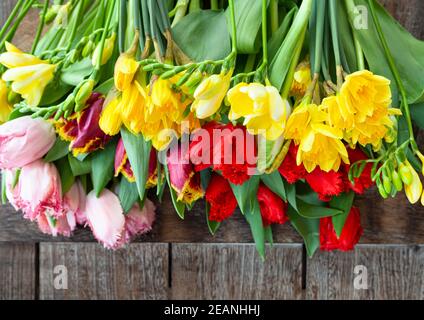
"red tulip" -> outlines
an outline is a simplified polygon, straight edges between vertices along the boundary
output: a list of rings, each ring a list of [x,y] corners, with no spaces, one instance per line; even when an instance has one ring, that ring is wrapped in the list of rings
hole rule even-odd
[[[258,189],[257,196],[259,203],[262,218],[264,226],[268,226],[272,224],[283,224],[288,221],[287,210],[287,205],[279,196],[274,193],[267,187],[261,183]]]
[[[230,185],[228,181],[224,178],[218,174],[214,173],[211,178],[210,182],[206,190],[205,197],[210,206],[209,215],[209,220],[214,221],[221,222],[230,217],[234,212],[237,207],[237,201],[234,195]]]

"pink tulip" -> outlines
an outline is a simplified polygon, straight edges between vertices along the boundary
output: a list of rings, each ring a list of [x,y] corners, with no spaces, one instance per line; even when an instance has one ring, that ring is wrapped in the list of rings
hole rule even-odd
[[[0,126],[0,168],[5,169],[19,168],[43,157],[51,148],[55,142],[56,138],[55,132],[53,126],[46,121],[38,118],[33,120],[30,116],[26,116],[7,122]]]
[[[23,167],[20,173],[19,180],[16,186],[12,189],[11,182],[14,176],[11,170],[7,173],[6,182],[9,190],[7,193],[9,200],[17,209],[21,209],[24,213],[24,217],[33,221],[41,214],[47,214],[53,217],[57,218],[63,215],[62,200],[62,195],[60,177],[56,168],[53,164],[44,162],[41,160],[37,160]]]
[[[95,192],[93,191],[87,195],[85,211],[88,224],[97,240],[102,243],[107,248],[115,249],[121,246],[123,241],[123,233],[125,229],[125,217],[119,199],[114,193],[109,190],[105,189],[97,199]]]
[[[64,215],[58,218],[52,217],[45,213],[41,213],[37,218],[37,221],[40,231],[46,234],[54,236],[61,235],[66,237],[70,237],[73,230],[71,226],[72,220],[70,222],[69,218],[72,217],[68,215]]]
[[[63,200],[63,204],[64,210],[68,220],[71,230],[74,230],[77,224],[80,225],[85,225],[87,221],[85,214],[85,210],[86,196],[84,189],[80,181],[74,183],[70,190],[65,194]]]
[[[142,211],[137,203],[134,206],[125,217],[125,237],[128,243],[130,239],[142,234],[149,232],[152,228],[152,225],[155,219],[155,206],[152,201],[146,198]]]

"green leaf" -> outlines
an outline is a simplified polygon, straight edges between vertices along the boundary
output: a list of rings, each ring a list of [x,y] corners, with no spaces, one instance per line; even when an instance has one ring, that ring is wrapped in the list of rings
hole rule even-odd
[[[145,141],[142,135],[136,135],[132,134],[129,130],[122,126],[121,135],[123,140],[126,152],[134,174],[135,180],[137,187],[139,193],[140,199],[144,199],[148,174],[149,163],[151,146],[151,142]]]
[[[285,181],[285,188],[287,196],[287,200],[290,205],[297,211],[298,211],[297,201],[296,192],[296,184],[290,184]]]
[[[93,187],[97,197],[99,197],[101,193],[106,186],[113,177],[114,173],[114,162],[117,140],[113,140],[106,145],[104,150],[98,150],[93,154],[91,163],[92,171],[91,175],[92,179]]]
[[[329,204],[331,208],[342,210],[341,214],[333,216],[332,221],[335,231],[338,237],[340,237],[342,231],[353,204],[354,197],[355,195],[353,191],[346,193],[332,199]]]
[[[232,189],[235,197],[236,197],[238,205],[242,213],[245,214],[248,212],[252,212],[254,206],[257,201],[257,192],[259,185],[260,180],[258,176],[253,176],[242,185],[237,185],[230,183]]]
[[[59,79],[53,79],[47,86],[44,91],[40,104],[42,106],[50,106],[52,105],[56,102],[60,100],[72,90],[72,86],[69,85],[63,82]]]
[[[320,219],[307,219],[298,214],[295,209],[289,205],[288,214],[290,221],[293,226],[303,238],[306,248],[307,253],[309,257],[312,257],[313,255],[319,247],[320,243],[319,236],[319,227]]]
[[[285,201],[287,201],[287,196],[286,194],[284,182],[279,172],[277,171],[272,172],[274,173],[269,174],[265,174],[261,176],[261,179],[264,184],[272,191],[279,196]]]
[[[73,172],[74,176],[80,176],[91,173],[92,170],[91,157],[89,157],[83,160],[80,160],[76,158],[70,153],[68,155],[68,160],[70,164],[72,172]]]
[[[44,159],[45,162],[52,162],[64,157],[69,153],[69,142],[65,141],[60,138],[57,138],[55,143],[52,148],[51,148],[47,154]]]
[[[270,40],[268,42],[268,57],[269,61],[272,61],[278,51],[286,36],[289,30],[295,15],[297,13],[298,9],[297,7],[293,7],[287,14],[284,19],[282,23],[278,29],[272,36]]]
[[[237,51],[242,54],[249,54],[258,53],[260,47],[261,37],[262,13],[262,1],[257,1],[235,0],[234,3],[236,27],[237,31]],[[227,25],[231,27],[231,21],[230,10],[228,7],[227,12]],[[266,2],[269,3],[269,0]]]
[[[344,212],[341,210],[319,206],[310,204],[298,198],[297,201],[298,213],[303,217],[309,219],[314,219],[342,214]]]
[[[92,64],[91,59],[88,57],[82,60],[77,62],[62,70],[61,79],[64,83],[72,86],[76,86],[78,85],[93,72],[94,68]]]
[[[62,194],[66,194],[71,188],[74,183],[75,179],[75,178],[72,172],[69,162],[67,158],[62,158],[55,162],[55,164],[57,168],[61,179],[62,193]]]
[[[264,228],[264,233],[266,242],[268,242],[272,247],[274,243],[272,230],[271,226],[269,226]]]
[[[9,121],[20,118],[21,117],[27,116],[32,114],[31,112],[23,113],[19,110],[21,109],[13,109],[13,110],[10,114],[8,118],[8,122]]]
[[[306,28],[311,14],[313,1],[311,0],[304,0],[302,3],[296,16],[284,41],[271,62],[270,69],[270,82],[280,91],[288,73],[291,63],[292,65],[293,54],[299,43],[299,39]]]
[[[410,105],[410,109],[412,118],[416,125],[420,127],[422,129],[424,129],[424,103],[422,103],[418,104]]]
[[[112,88],[114,88],[114,78],[110,78],[110,79],[104,82],[97,87],[94,91],[100,93],[104,95],[107,95]]]
[[[2,170],[1,173],[1,197],[2,205],[5,205],[7,203],[6,184],[6,171]]]
[[[206,60],[217,60],[225,58],[231,51],[231,41],[229,32],[227,27],[225,11],[200,10],[190,13],[178,22],[173,29],[174,40],[179,47],[190,59],[198,62]]]
[[[206,219],[208,227],[209,230],[212,235],[215,235],[221,224],[220,222],[214,221],[209,220],[209,216],[210,206],[208,202],[206,200],[205,205]]]
[[[256,246],[257,250],[259,254],[264,261],[265,257],[265,230],[263,224],[262,217],[260,211],[260,207],[256,197],[252,204],[250,208],[245,212],[244,216],[248,222],[250,226],[252,235],[254,239]]]
[[[121,180],[119,187],[119,196],[118,194],[121,204],[121,205],[125,213],[129,212],[133,206],[139,198],[139,196],[136,184],[134,183],[129,182],[125,177],[122,177]]]
[[[396,21],[378,2],[374,0],[376,12],[395,62],[406,90],[409,104],[424,102],[424,42],[415,38]],[[398,92],[394,78],[386,58],[372,18],[368,16],[368,29],[361,29],[353,28],[363,49],[370,68],[375,73],[386,77],[393,81],[391,85],[394,104],[398,103]],[[368,0],[357,0],[354,4],[368,7]],[[355,16],[354,13],[350,13],[351,22]]]
[[[169,171],[167,165],[164,165],[164,169],[167,182],[170,192],[173,205],[178,215],[181,219],[184,219],[185,217],[185,209],[186,207],[184,203],[179,201],[178,202],[178,197],[175,191],[171,185],[169,175]]]

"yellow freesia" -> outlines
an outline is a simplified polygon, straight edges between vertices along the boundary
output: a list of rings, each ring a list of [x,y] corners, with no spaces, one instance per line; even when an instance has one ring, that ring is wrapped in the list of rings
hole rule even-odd
[[[241,83],[229,90],[227,97],[231,107],[229,115],[229,119],[233,121],[243,117],[245,118],[244,124],[250,134],[262,134],[268,140],[276,140],[283,135],[285,129],[288,116],[290,115],[291,109],[289,102],[282,99],[281,95],[275,87],[271,86],[265,86],[259,83]]]
[[[408,199],[411,204],[415,204],[416,203],[421,199],[423,191],[423,187],[419,176],[415,169],[412,166],[407,160],[405,164],[407,165],[412,175],[412,182],[409,184],[405,184],[405,192]]]
[[[323,101],[323,106],[327,109],[330,116],[330,124],[335,127],[345,131],[344,139],[352,145],[358,143],[364,146],[371,143],[377,151],[380,147],[384,138],[390,139],[390,130],[395,124],[390,116],[401,114],[399,109],[390,108],[392,101],[392,97],[390,87],[390,80],[374,74],[368,70],[364,70],[348,75],[337,96],[329,97]]]
[[[199,119],[204,119],[213,115],[218,111],[225,97],[230,86],[230,83],[233,71],[232,70],[226,73],[214,74],[203,80],[200,84],[196,89],[194,93],[194,101],[191,107],[191,111],[194,112]]]
[[[348,153],[345,146],[342,141],[343,135],[342,130],[332,127],[328,124],[329,120],[328,113],[319,105],[303,103],[297,107],[289,118],[287,123],[286,130],[284,135],[286,139],[292,139],[299,147],[297,155],[297,165],[303,164],[308,172],[312,172],[318,165],[324,171],[328,172],[332,170],[338,171],[342,161],[347,164],[349,163]]]
[[[112,55],[114,50],[116,37],[116,33],[113,33],[110,37],[105,40],[102,56],[100,61],[100,65],[102,66],[106,64],[108,62]],[[99,58],[101,47],[101,43],[99,43],[95,49],[92,58],[92,64],[94,67],[99,59]]]
[[[53,65],[32,55],[24,53],[10,43],[6,43],[7,52],[0,54],[0,63],[7,67],[9,69],[3,74],[2,79],[7,82],[12,82],[11,90],[15,92],[19,93],[29,106],[38,106],[41,100],[44,90],[53,78],[56,69],[56,65]]]
[[[297,97],[303,97],[305,94],[308,88],[311,83],[311,70],[309,62],[304,61],[297,66],[294,75],[294,77],[292,85],[290,92],[291,95]]]
[[[9,104],[8,99],[8,89],[6,84],[1,78],[0,81],[0,124],[1,124],[7,121],[12,110],[12,106]]]
[[[135,60],[133,56],[127,53],[122,53],[118,59],[115,65],[114,80],[116,89],[120,91],[124,91],[126,89],[130,86],[137,71],[139,67],[139,63]]]

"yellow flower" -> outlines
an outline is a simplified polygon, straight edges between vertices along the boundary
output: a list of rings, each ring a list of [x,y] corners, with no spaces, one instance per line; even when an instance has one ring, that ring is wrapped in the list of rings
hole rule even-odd
[[[115,65],[114,80],[116,89],[120,91],[124,91],[126,89],[130,86],[137,71],[139,66],[138,62],[134,58],[134,57],[127,53],[122,53],[118,59]]]
[[[229,119],[233,121],[243,117],[245,118],[244,124],[250,134],[262,134],[268,140],[276,140],[283,135],[288,117],[291,111],[290,105],[288,101],[284,101],[276,88],[272,86],[265,86],[259,83],[241,83],[229,90],[227,97],[231,105],[231,109],[229,115]]]
[[[299,146],[297,157],[297,165],[303,164],[308,172],[312,172],[318,166],[324,171],[328,172],[332,170],[338,171],[342,161],[348,164],[349,160],[346,148],[342,141],[343,136],[343,132],[336,128],[331,127],[328,123],[328,114],[324,111],[322,107],[312,104],[304,103],[297,107],[288,120],[285,135],[285,139],[293,139],[295,143]]]
[[[0,81],[0,124],[1,124],[7,121],[12,110],[12,106],[9,104],[8,99],[8,89],[6,84],[1,78]]]
[[[390,116],[401,114],[399,109],[390,108],[392,101],[392,97],[390,87],[390,81],[382,76],[378,76],[367,70],[364,70],[348,75],[337,97],[330,97],[322,104],[327,108],[330,115],[330,122],[333,126],[346,131],[345,136],[346,141],[353,145],[359,143],[364,146],[371,143],[377,151],[380,147],[384,138],[390,139],[390,129],[395,125]]]
[[[196,113],[197,118],[204,119],[211,116],[216,113],[219,109],[222,103],[229,88],[232,74],[232,70],[226,73],[216,74],[204,79],[196,89],[194,93],[194,101],[191,107],[191,111]]]
[[[56,65],[53,65],[32,55],[24,53],[10,43],[6,43],[7,52],[0,54],[0,63],[7,67],[9,69],[3,74],[2,79],[7,82],[12,82],[11,90],[15,92],[19,93],[29,106],[38,106],[41,100],[45,88],[53,78],[56,69]]]
[[[103,110],[99,121],[99,125],[102,131],[107,134],[111,136],[118,134],[122,125],[121,109],[122,105],[119,97],[115,97],[108,102],[110,103],[105,104],[105,108]]]
[[[291,89],[291,95],[295,96],[296,97],[303,97],[305,94],[308,87],[311,83],[311,71],[309,62],[304,61],[306,62],[303,62],[298,65],[294,74],[294,78]]]
[[[405,164],[409,169],[409,170],[412,175],[412,182],[409,184],[405,184],[405,192],[408,199],[411,204],[414,204],[418,202],[422,196],[423,191],[423,187],[419,176],[415,169],[412,166],[407,160]]]

